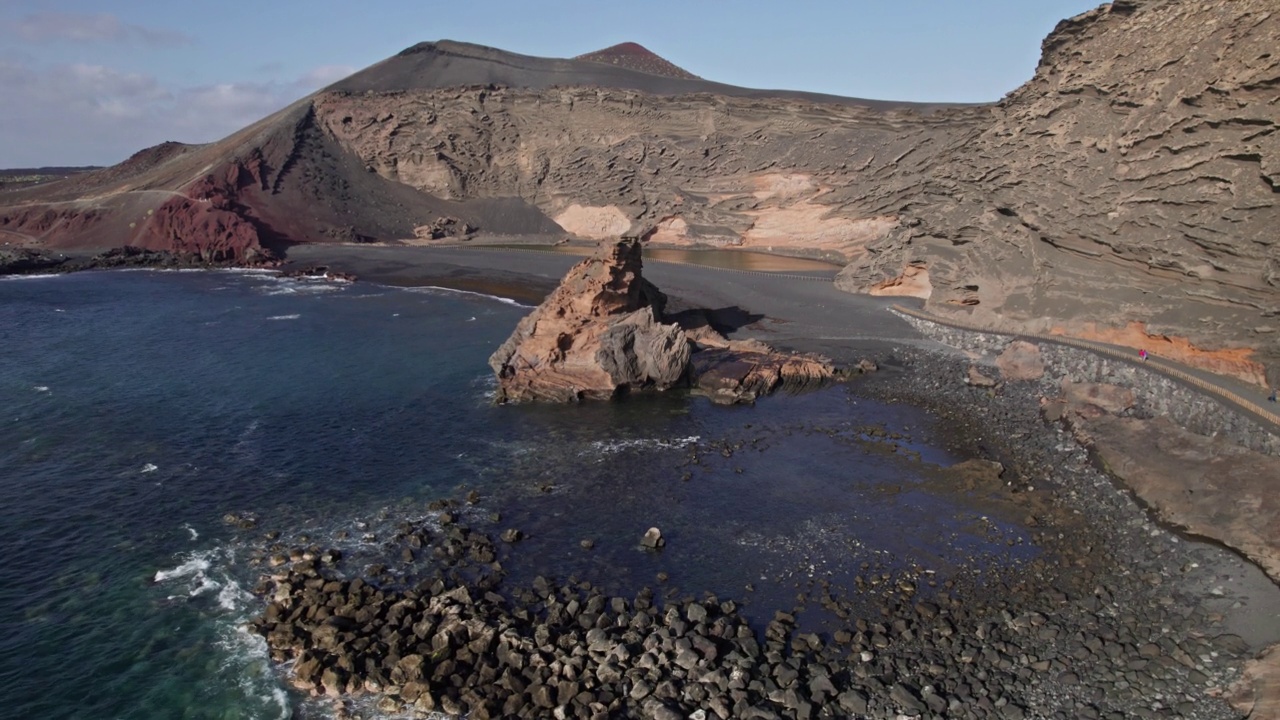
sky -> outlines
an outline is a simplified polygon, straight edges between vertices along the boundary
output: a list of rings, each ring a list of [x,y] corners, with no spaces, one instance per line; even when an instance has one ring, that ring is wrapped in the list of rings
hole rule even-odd
[[[1099,0],[454,0],[341,0],[222,0],[214,4],[167,0],[0,0],[0,168],[113,164],[144,148],[169,140],[193,143],[212,142],[338,79],[424,40],[461,40],[534,56],[569,58],[625,41],[637,42],[679,66],[706,79],[747,87],[799,90],[875,99],[942,102],[994,102],[1033,76],[1041,41],[1058,21],[1095,7]]]

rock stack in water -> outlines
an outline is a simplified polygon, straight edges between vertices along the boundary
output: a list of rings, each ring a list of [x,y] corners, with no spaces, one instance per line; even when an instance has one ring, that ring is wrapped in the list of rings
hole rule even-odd
[[[642,276],[641,245],[634,239],[603,245],[594,255],[571,268],[558,287],[536,310],[520,321],[512,335],[491,357],[489,363],[499,379],[498,402],[538,400],[565,401],[614,398],[640,388],[662,390],[687,382],[717,403],[749,402],[780,388],[803,390],[826,384],[841,374],[829,360],[818,356],[778,352],[757,340],[728,340],[713,328],[704,310],[679,312],[680,322],[662,323],[666,296]]]
[[[628,240],[602,246],[594,255],[571,268],[559,286],[536,310],[520,321],[510,338],[492,355],[489,361],[499,380],[498,401],[608,399],[636,388],[668,389],[685,378],[691,351],[684,332],[677,325],[661,323],[665,296],[641,276],[641,249],[638,241]]]

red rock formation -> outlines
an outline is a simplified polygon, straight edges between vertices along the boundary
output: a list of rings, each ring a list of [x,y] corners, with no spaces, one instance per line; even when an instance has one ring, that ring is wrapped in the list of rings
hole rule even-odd
[[[812,354],[780,353],[767,344],[755,339],[729,340],[712,327],[710,319],[703,312],[682,312],[681,324],[696,349],[691,359],[691,377],[695,393],[707,396],[714,402],[722,404],[750,403],[760,397],[781,389],[797,392],[826,385],[842,374],[828,358]],[[865,361],[858,369],[865,372],[874,371],[874,365]]]
[[[1280,643],[1269,647],[1255,658],[1247,661],[1241,678],[1229,688],[1226,696],[1231,705],[1246,718],[1271,718],[1280,717]]]
[[[677,325],[664,325],[661,321],[665,296],[641,276],[642,261],[639,241],[632,240],[602,245],[595,255],[571,267],[559,286],[538,308],[520,321],[510,338],[492,355],[489,362],[499,380],[497,398],[500,402],[536,400],[569,401],[583,399],[608,399],[631,390],[671,388],[685,377],[691,349],[683,331]]]
[[[1038,346],[1032,343],[1018,340],[1011,343],[996,359],[996,363],[1003,378],[1007,380],[1036,380],[1044,375],[1044,365]]]
[[[801,391],[829,384],[839,374],[829,359],[813,355],[778,353],[765,346],[763,351],[736,349],[729,347],[703,350],[693,354],[692,365],[695,392],[721,404],[749,403],[760,397],[781,389]]]
[[[574,59],[609,64],[655,75],[686,79],[698,79],[697,76],[677,66],[637,43],[631,42],[624,42],[607,48],[575,57]]]
[[[251,263],[269,259],[271,255],[263,248],[258,228],[246,215],[246,210],[239,201],[240,189],[253,185],[261,186],[264,182],[261,154],[255,153],[246,161],[229,163],[214,174],[208,174],[188,186],[185,195],[174,195],[157,209],[134,244],[147,249],[162,250],[195,257],[207,262],[234,262]]]
[[[777,389],[802,390],[828,383],[840,374],[829,360],[818,356],[777,352],[757,340],[728,340],[713,328],[704,310],[681,312],[681,324],[662,324],[665,296],[641,276],[640,242],[634,239],[602,245],[595,255],[572,267],[559,286],[537,309],[521,320],[513,334],[489,359],[499,382],[497,401],[609,399],[634,389],[666,389],[688,379],[699,392],[720,403],[750,402]]]

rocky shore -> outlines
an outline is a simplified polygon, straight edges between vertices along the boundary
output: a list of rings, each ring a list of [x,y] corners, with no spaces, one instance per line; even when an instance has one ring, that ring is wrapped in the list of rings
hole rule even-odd
[[[273,267],[274,263],[269,260],[248,264],[234,260],[219,262],[205,260],[193,254],[152,250],[129,246],[122,246],[92,255],[77,254],[69,255],[48,250],[27,248],[0,249],[0,276],[49,273],[66,273],[88,270],[130,268],[184,269],[205,269],[219,267]]]
[[[381,547],[382,561],[371,566],[318,546],[280,542],[260,559],[274,568],[258,587],[266,609],[253,623],[299,689],[333,698],[342,713],[435,713],[473,717],[817,718],[826,717],[1017,718],[1243,717],[1223,698],[1256,648],[1233,632],[1243,611],[1214,603],[1206,585],[1216,549],[1186,542],[1153,524],[1127,494],[1113,486],[1063,428],[1042,421],[1039,390],[1031,383],[983,387],[963,382],[968,363],[950,355],[902,349],[854,388],[855,395],[928,406],[951,427],[956,447],[977,459],[943,471],[943,479],[1004,509],[1021,508],[1036,555],[1022,566],[940,575],[862,567],[848,587],[816,581],[801,589],[795,605],[752,618],[737,599],[707,596],[696,588],[647,590],[623,598],[577,578],[541,578],[521,586],[506,579],[521,564],[522,532],[471,512],[463,501],[436,503],[429,518],[405,522]],[[829,621],[810,632],[804,619],[820,615]]]

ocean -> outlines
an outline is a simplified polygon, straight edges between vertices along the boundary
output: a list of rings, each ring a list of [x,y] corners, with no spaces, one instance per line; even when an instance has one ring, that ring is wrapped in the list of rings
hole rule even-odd
[[[1037,554],[1016,525],[930,489],[927,472],[962,459],[935,418],[909,405],[879,403],[843,385],[804,395],[768,397],[750,407],[722,407],[681,392],[570,406],[494,406],[488,357],[530,308],[497,298],[441,289],[334,283],[242,271],[121,271],[0,279],[0,657],[1,716],[17,718],[325,718],[329,706],[295,692],[244,623],[262,609],[251,590],[265,571],[261,559],[289,544],[342,547],[353,570],[376,560],[397,524],[432,516],[429,502],[473,494],[461,512],[478,526],[518,527],[526,537],[512,579],[577,576],[622,593],[661,583],[689,594],[734,597],[764,622],[815,580],[841,584],[860,569],[908,567],[944,578],[963,562],[1015,565]],[[668,544],[661,553],[644,552],[638,540],[649,526],[661,527]]]

